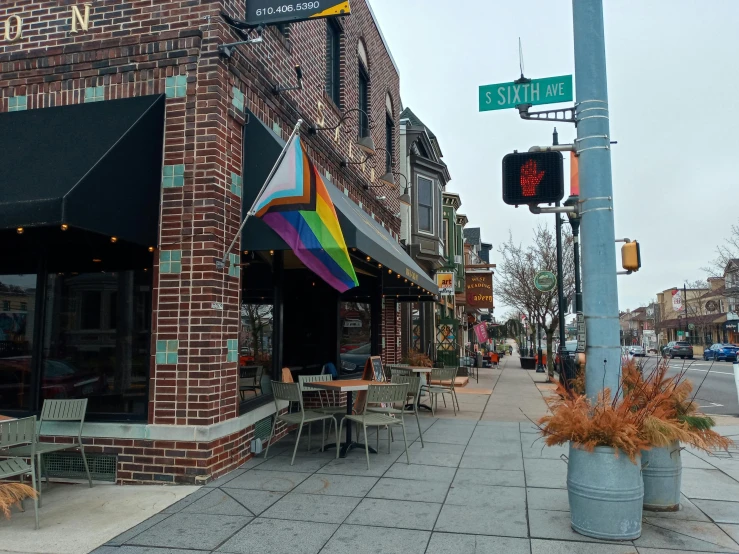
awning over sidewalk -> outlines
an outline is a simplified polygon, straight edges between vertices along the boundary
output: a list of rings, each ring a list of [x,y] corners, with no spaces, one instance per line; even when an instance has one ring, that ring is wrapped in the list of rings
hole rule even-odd
[[[0,115],[0,149],[3,159],[0,175],[0,229],[60,226],[64,223],[71,228],[93,232],[148,246],[157,244],[161,188],[165,102],[163,94],[135,98],[13,112]]]
[[[324,176],[325,183],[337,212],[346,244],[349,249],[355,248],[365,255],[433,294],[438,295],[438,287],[383,226],[364,211]],[[269,129],[253,114],[249,114],[249,122],[245,125],[243,194],[244,212],[249,208],[285,144],[285,142]],[[258,218],[251,218],[244,227],[242,238],[242,250],[254,251],[289,250],[287,244],[268,226]],[[385,286],[393,289],[398,288],[398,282],[384,277]],[[397,293],[402,296],[410,296],[410,294]],[[396,294],[394,290],[387,291]]]

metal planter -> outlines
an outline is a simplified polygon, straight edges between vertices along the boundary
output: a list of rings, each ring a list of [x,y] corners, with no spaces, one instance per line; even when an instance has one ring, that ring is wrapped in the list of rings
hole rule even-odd
[[[637,456],[637,464],[632,463],[628,456],[620,451],[616,457],[616,449],[609,447],[596,447],[593,452],[587,452],[574,443],[570,443],[567,483],[571,517],[571,526],[576,532],[589,537],[608,540],[632,540],[641,536],[644,487],[641,472],[641,459]]]
[[[642,452],[644,491],[644,509],[652,511],[678,511],[680,506],[682,466],[679,441],[675,441],[666,447],[654,448]]]

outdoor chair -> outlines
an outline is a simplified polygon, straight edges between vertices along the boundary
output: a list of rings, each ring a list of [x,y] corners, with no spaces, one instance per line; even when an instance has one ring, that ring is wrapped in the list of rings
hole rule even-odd
[[[438,406],[438,396],[441,395],[445,406],[446,406],[444,395],[448,393],[451,397],[455,417],[456,412],[459,407],[457,396],[455,390],[455,382],[458,367],[447,367],[443,368],[433,368],[430,379],[428,384],[421,387],[429,396],[431,400],[432,415],[435,415],[435,410]]]
[[[265,452],[265,458],[267,458],[272,439],[275,435],[276,426],[279,420],[289,425],[297,425],[297,436],[291,462],[292,467],[296,455],[303,426],[308,423],[316,421],[323,421],[322,445],[322,451],[325,444],[325,421],[328,420],[334,421],[333,415],[320,413],[304,409],[303,401],[300,384],[296,383],[285,383],[276,381],[272,381],[271,386],[277,410],[273,423],[270,439]],[[297,403],[299,411],[291,413],[280,414],[281,408],[278,401],[287,401],[289,406],[293,403]],[[337,431],[336,435],[337,457],[339,453],[339,435]],[[310,450],[311,432],[309,425],[309,431],[308,450]]]
[[[405,402],[408,395],[408,384],[397,384],[369,385],[366,398],[366,402],[362,414],[345,416],[340,425],[339,434],[340,436],[345,420],[349,426],[352,421],[362,425],[365,439],[365,447],[368,469],[370,468],[369,450],[367,436],[367,427],[376,427],[379,434],[379,427],[389,427],[395,425],[402,425],[407,463],[410,464],[406,431],[403,416],[405,410],[399,410],[397,418],[388,414],[387,408],[383,408],[383,413],[372,412],[368,407],[374,404],[391,404]],[[390,433],[388,433],[388,453],[390,453],[391,443]],[[337,449],[337,459],[339,454]]]
[[[263,372],[262,366],[254,365],[256,366],[244,366],[240,367],[240,371],[239,388],[241,399],[245,399],[245,393],[249,391],[254,392],[255,395],[262,393],[261,388],[261,379]]]
[[[42,506],[41,483],[41,476],[46,473],[43,456],[50,453],[67,450],[75,449],[80,452],[90,488],[92,488],[92,481],[81,437],[88,399],[68,399],[62,400],[46,399],[43,404],[41,416],[38,425],[35,444],[14,447],[0,452],[0,456],[13,456],[29,458],[33,455],[37,457],[38,476],[39,474],[38,507]],[[78,423],[76,435],[71,443],[62,443],[40,442],[39,438],[43,434],[44,423],[61,422]],[[46,475],[46,484],[50,481]]]
[[[346,412],[346,407],[338,405],[338,400],[335,392],[311,387],[309,383],[316,382],[323,382],[332,381],[333,377],[329,374],[321,374],[319,375],[302,375],[298,377],[301,392],[317,392],[320,404],[320,408],[314,408],[313,411],[329,415],[342,417]],[[335,419],[332,419],[329,425],[329,434],[331,430],[331,422],[338,425]]]
[[[412,374],[411,370],[406,367],[398,366],[392,366],[391,369],[391,378],[397,376],[408,376],[412,375]]]
[[[13,477],[18,477],[22,480],[25,475],[30,475],[33,490],[37,490],[36,479],[36,448],[37,444],[36,423],[36,416],[4,422],[0,422],[0,449],[12,449],[21,445],[27,446],[29,456],[0,459],[0,481]],[[38,508],[40,503],[38,498],[34,498],[35,522],[35,529],[39,528]],[[29,458],[28,462],[23,458]]]
[[[386,407],[378,406],[367,407],[367,411],[378,413],[385,413],[395,415],[404,414],[411,415],[415,415],[417,422],[422,448],[424,447],[423,436],[418,415],[418,402],[420,398],[421,376],[418,374],[403,375],[393,374],[391,381],[392,384],[403,384],[408,386],[407,395],[406,400],[397,409],[393,404]],[[379,448],[379,432],[378,434],[378,450]]]

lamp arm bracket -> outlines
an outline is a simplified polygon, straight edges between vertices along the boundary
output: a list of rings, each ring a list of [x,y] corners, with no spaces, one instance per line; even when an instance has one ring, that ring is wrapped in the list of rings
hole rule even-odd
[[[576,125],[575,112],[576,106],[565,108],[534,112],[530,112],[531,104],[522,104],[515,106],[519,111],[520,119],[543,121],[555,121],[575,123]]]
[[[532,204],[528,206],[532,214],[551,214],[568,213],[573,212],[572,207],[565,206],[557,207],[541,207],[537,205]]]
[[[615,242],[618,243],[622,243],[620,242],[627,243],[633,242],[628,238],[625,238],[621,239],[616,239]]]
[[[632,274],[632,271],[630,270],[626,271],[619,271],[615,273],[618,275],[628,275]]]

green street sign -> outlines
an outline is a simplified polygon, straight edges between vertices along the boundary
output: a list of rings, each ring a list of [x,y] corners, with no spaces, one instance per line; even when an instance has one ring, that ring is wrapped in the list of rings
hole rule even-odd
[[[556,275],[550,271],[539,271],[536,275],[534,279],[534,284],[537,289],[542,292],[549,292],[554,289],[557,283]]]
[[[525,104],[537,105],[553,103],[568,102],[573,100],[573,90],[572,75],[561,76],[538,79],[533,79],[526,83],[511,82],[479,86],[479,112],[513,108],[518,105]]]
[[[693,323],[689,323],[691,324],[688,324],[688,328],[689,330],[693,330],[695,329],[695,325]]]

